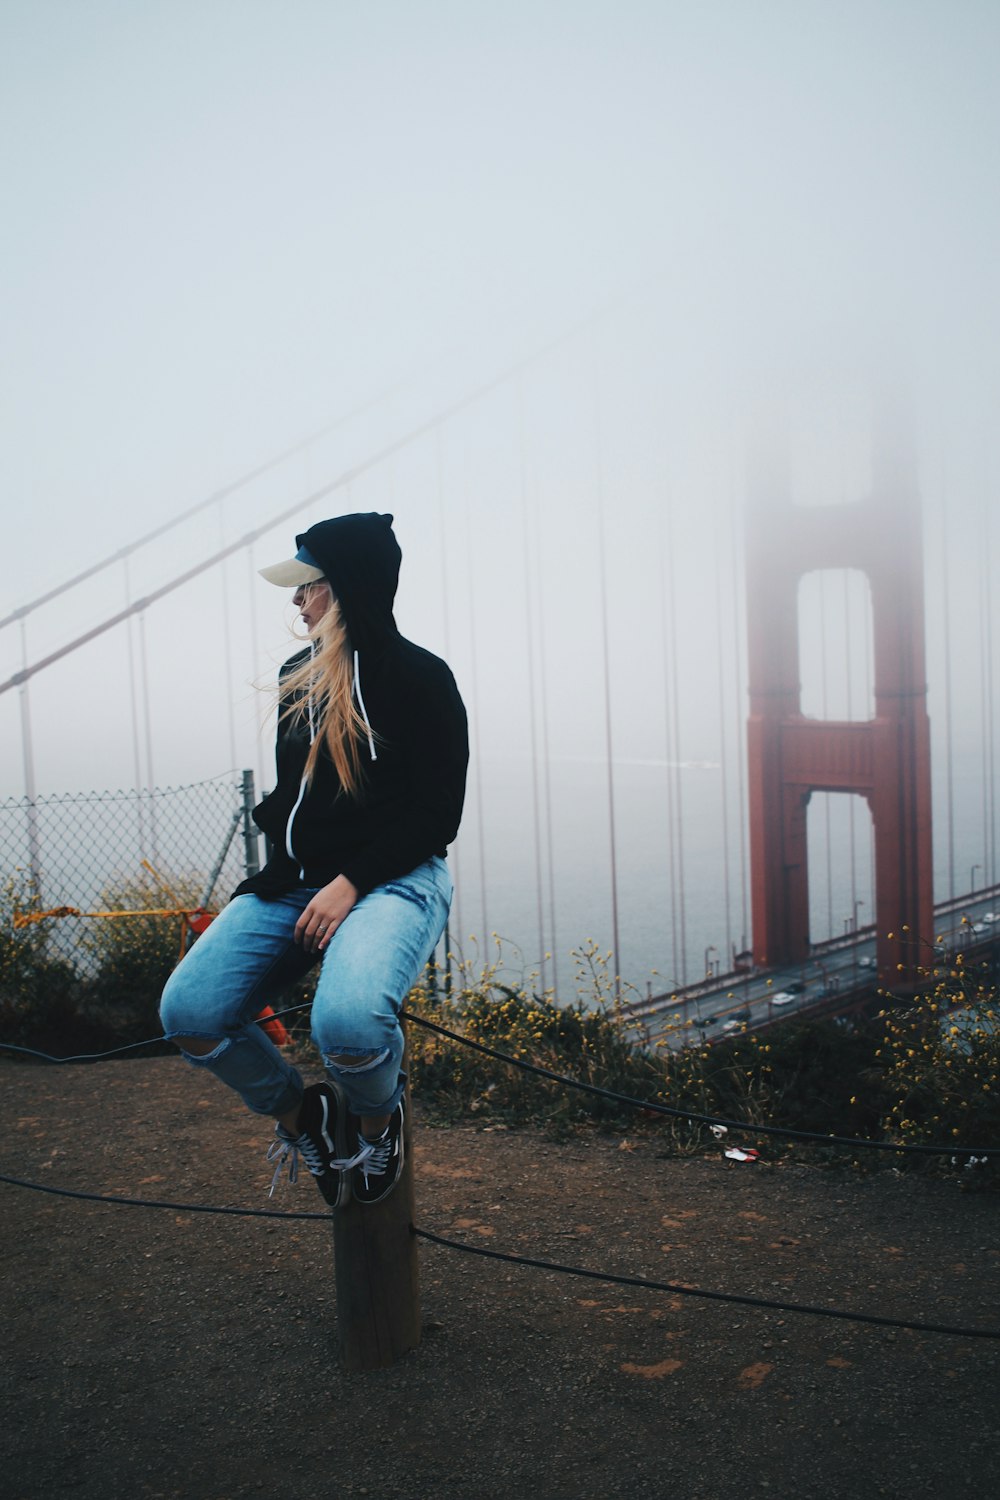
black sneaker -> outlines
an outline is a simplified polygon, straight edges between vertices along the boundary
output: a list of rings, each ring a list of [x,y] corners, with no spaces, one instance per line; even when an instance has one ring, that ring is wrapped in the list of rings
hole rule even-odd
[[[374,1204],[385,1198],[398,1182],[404,1164],[404,1140],[403,1136],[404,1106],[401,1099],[381,1136],[373,1141],[358,1134],[358,1153],[353,1167],[351,1188],[356,1201],[362,1204]]]
[[[345,1110],[338,1107],[337,1096],[328,1083],[322,1083],[305,1089],[299,1117],[300,1132],[296,1137],[279,1122],[275,1127],[276,1140],[268,1150],[268,1160],[277,1162],[269,1196],[273,1194],[283,1168],[288,1161],[288,1179],[292,1184],[297,1180],[299,1155],[314,1178],[325,1201],[333,1208],[342,1207],[350,1196],[350,1174],[340,1168],[339,1162],[346,1154]]]

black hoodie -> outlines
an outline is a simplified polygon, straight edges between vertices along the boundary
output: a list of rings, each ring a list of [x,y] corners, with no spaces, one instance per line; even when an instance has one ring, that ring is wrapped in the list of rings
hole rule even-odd
[[[295,539],[320,565],[340,605],[352,650],[356,652],[360,695],[355,702],[370,724],[376,759],[362,748],[363,782],[359,800],[343,793],[329,753],[321,749],[310,785],[302,792],[302,778],[310,741],[308,726],[279,711],[276,752],[277,780],[274,791],[254,809],[254,819],[273,843],[273,854],[259,874],[243,882],[236,890],[273,898],[299,885],[319,888],[343,873],[362,894],[413,869],[433,855],[444,856],[457,831],[462,810],[468,754],[466,713],[452,674],[444,661],[400,636],[392,613],[401,556],[389,516],[372,513],[346,516],[320,522]],[[283,664],[280,681],[308,657],[308,648]]]

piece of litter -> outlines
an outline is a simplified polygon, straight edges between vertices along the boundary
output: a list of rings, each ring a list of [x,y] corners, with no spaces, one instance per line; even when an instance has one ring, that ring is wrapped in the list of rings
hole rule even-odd
[[[725,1150],[724,1155],[726,1158],[743,1162],[753,1162],[759,1159],[759,1153],[756,1149],[748,1148],[731,1147]]]
[[[714,1125],[710,1127],[712,1133],[715,1138],[721,1140],[727,1133],[727,1127],[720,1125]]]

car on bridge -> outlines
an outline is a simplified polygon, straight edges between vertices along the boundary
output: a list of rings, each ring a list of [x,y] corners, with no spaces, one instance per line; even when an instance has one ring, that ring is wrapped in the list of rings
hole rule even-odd
[[[776,1006],[786,1006],[792,1004],[797,997],[790,988],[783,991],[780,991],[770,996],[770,1003]]]

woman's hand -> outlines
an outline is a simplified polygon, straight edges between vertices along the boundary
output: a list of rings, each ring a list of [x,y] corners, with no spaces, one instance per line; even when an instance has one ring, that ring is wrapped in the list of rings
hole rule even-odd
[[[324,951],[335,932],[350,912],[358,900],[358,891],[351,881],[342,875],[338,875],[332,882],[317,891],[303,911],[295,927],[294,938],[309,952],[320,952]]]

